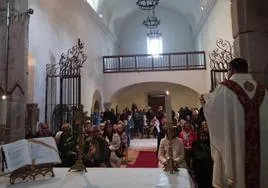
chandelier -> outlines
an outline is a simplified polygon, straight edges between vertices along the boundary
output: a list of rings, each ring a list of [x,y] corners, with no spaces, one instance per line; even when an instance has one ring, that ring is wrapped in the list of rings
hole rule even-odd
[[[147,37],[152,38],[158,38],[162,36],[162,33],[157,29],[153,29],[155,30],[151,30],[147,33]]]
[[[148,16],[146,20],[143,21],[143,25],[144,25],[149,29],[156,29],[160,24],[160,20],[156,19],[158,18],[154,16]]]
[[[136,3],[139,8],[143,10],[151,10],[155,8],[157,5],[158,7],[159,1],[160,0],[138,0]]]

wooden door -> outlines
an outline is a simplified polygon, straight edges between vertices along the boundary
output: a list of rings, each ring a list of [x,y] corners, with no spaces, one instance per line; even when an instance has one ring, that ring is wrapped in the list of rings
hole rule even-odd
[[[165,109],[165,95],[148,95],[148,106],[150,106],[153,112],[156,112],[159,106],[160,106],[164,107],[162,108]]]

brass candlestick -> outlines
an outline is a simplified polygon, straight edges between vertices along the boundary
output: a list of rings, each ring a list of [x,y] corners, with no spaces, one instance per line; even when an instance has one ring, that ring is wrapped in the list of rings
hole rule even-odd
[[[87,170],[84,164],[83,163],[84,142],[83,124],[83,123],[90,118],[87,116],[87,112],[84,112],[83,110],[83,106],[81,105],[75,113],[74,116],[74,120],[75,124],[78,128],[77,145],[77,158],[75,163],[69,170],[69,171],[82,172],[87,172]]]

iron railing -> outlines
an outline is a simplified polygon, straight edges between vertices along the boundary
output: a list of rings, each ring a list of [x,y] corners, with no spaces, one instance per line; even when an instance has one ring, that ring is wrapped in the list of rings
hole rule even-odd
[[[190,70],[199,70],[206,69],[206,62],[205,51],[199,52],[192,52],[172,53],[168,53],[156,55],[150,55],[146,54],[138,55],[132,55],[110,56],[103,56],[103,72],[106,73],[130,72],[155,71],[159,71]]]

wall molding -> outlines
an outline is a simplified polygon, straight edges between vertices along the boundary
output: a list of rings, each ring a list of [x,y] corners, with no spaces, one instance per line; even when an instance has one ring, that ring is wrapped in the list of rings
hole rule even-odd
[[[205,6],[202,16],[201,15],[200,19],[196,25],[193,29],[193,34],[195,40],[196,38],[203,27],[203,26],[207,21],[209,16],[215,5],[216,4],[217,0],[208,0],[207,4]]]

